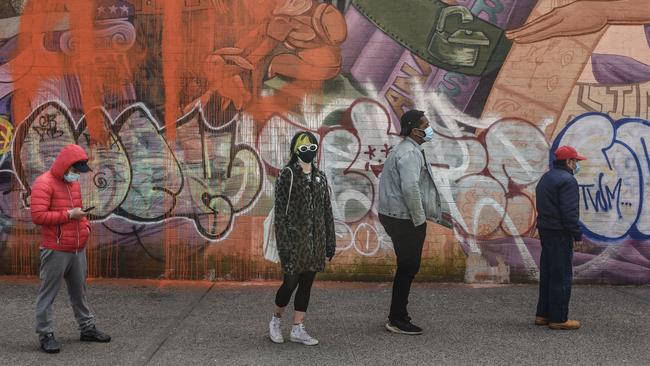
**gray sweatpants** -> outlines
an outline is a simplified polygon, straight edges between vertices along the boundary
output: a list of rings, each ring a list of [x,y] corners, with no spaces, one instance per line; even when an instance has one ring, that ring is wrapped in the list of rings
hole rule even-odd
[[[41,267],[40,272],[41,285],[36,302],[36,332],[40,334],[53,333],[53,325],[52,306],[64,279],[65,280],[72,308],[80,330],[82,331],[94,325],[94,316],[86,301],[86,286],[87,262],[85,249],[78,253],[72,253],[47,249],[40,249],[40,256]]]

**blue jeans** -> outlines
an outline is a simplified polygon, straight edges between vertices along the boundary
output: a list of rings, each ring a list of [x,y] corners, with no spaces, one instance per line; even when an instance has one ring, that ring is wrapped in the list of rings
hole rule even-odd
[[[540,273],[539,296],[536,315],[542,317],[548,318],[550,323],[561,323],[568,320],[568,311],[571,294],[572,278],[573,238],[570,234],[562,232],[548,232],[540,230],[540,236],[542,248],[540,262]]]

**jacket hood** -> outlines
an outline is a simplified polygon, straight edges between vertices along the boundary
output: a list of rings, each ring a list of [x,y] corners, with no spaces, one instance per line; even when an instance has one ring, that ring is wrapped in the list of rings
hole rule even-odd
[[[69,144],[64,147],[60,152],[55,161],[49,171],[58,179],[63,179],[64,174],[70,167],[72,165],[80,161],[88,160],[88,157],[86,153],[83,148],[78,145],[74,144]]]

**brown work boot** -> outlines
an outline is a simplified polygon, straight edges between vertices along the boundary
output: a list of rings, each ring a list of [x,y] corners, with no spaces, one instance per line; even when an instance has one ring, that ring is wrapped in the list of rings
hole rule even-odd
[[[575,320],[567,320],[566,322],[560,323],[549,323],[548,325],[550,329],[559,330],[576,330],[580,328],[581,324],[579,321]]]
[[[534,324],[537,326],[546,326],[550,323],[549,322],[548,318],[539,316],[537,316],[536,315]]]

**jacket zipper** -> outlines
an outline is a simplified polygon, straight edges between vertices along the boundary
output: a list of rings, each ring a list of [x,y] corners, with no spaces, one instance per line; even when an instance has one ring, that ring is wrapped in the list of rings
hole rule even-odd
[[[74,220],[76,221],[77,231],[77,241],[75,250],[75,254],[79,253],[78,252],[79,244],[79,220]],[[69,186],[66,182],[66,188],[68,192],[71,204],[71,209],[75,208],[74,207],[74,205],[73,201],[69,187]]]

